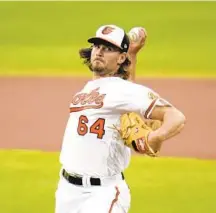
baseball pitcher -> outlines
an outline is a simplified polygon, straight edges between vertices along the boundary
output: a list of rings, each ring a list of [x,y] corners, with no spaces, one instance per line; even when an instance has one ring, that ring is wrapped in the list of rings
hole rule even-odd
[[[184,115],[171,104],[149,88],[132,82],[135,76],[134,72],[136,63],[136,54],[144,44],[144,39],[138,45],[134,44],[122,28],[114,25],[106,25],[99,28],[96,32],[96,36],[88,39],[91,46],[80,50],[80,55],[84,62],[93,73],[93,80],[90,80],[82,89],[72,96],[70,107],[70,114],[64,135],[60,160],[62,167],[56,195],[56,213],[128,213],[131,199],[130,190],[125,180],[124,171],[129,165],[132,149],[139,153],[153,157],[157,156],[164,141],[180,132],[184,125],[185,121]],[[157,123],[151,122],[155,120],[159,121]],[[129,50],[130,44],[133,48]],[[144,35],[144,31],[139,34]]]

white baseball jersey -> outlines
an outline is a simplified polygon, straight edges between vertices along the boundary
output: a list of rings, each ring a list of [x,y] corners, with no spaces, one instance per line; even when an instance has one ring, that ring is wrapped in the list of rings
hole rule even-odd
[[[142,114],[147,119],[155,105],[163,105],[167,103],[159,98],[159,96],[147,87],[124,80],[118,77],[107,77],[89,81],[82,90],[75,95],[72,99],[70,107],[70,115],[65,132],[60,159],[62,166],[70,173],[76,173],[82,175],[87,175],[97,177],[111,176],[122,172],[129,164],[131,152],[130,148],[124,145],[117,131],[113,126],[114,125],[118,126],[120,115],[129,112],[136,112]]]

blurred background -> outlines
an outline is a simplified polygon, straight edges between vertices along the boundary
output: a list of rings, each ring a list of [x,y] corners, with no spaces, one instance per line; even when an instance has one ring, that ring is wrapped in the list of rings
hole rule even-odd
[[[82,47],[88,46],[86,41],[90,36],[94,35],[96,30],[100,25],[113,23],[122,27],[128,32],[132,26],[144,26],[148,32],[148,41],[144,51],[139,56],[139,60],[138,73],[142,75],[155,76],[167,75],[172,76],[215,76],[216,64],[214,59],[216,42],[215,41],[216,34],[215,19],[216,19],[215,10],[216,6],[214,2],[1,2],[0,11],[0,24],[1,28],[0,39],[0,63],[1,75],[65,75],[71,75],[75,74],[84,75],[89,75],[88,71],[80,62],[78,54],[78,50]]]
[[[164,144],[160,158],[153,159],[137,155],[133,155],[130,167],[126,171],[126,179],[131,189],[132,197],[131,213],[181,213],[202,212],[215,213],[216,181],[216,145],[215,124],[216,116],[214,112],[216,108],[215,96],[216,92],[216,50],[216,2],[0,2],[0,149],[0,160],[1,164],[0,173],[0,212],[10,213],[37,212],[54,212],[54,195],[58,180],[59,166],[58,158],[65,126],[68,118],[70,99],[91,77],[91,72],[83,65],[78,53],[80,48],[89,46],[87,39],[95,34],[96,29],[100,26],[106,24],[115,24],[121,26],[128,32],[132,27],[139,26],[145,27],[148,33],[146,45],[138,55],[137,74],[137,82],[153,89],[181,110],[187,116],[187,125],[182,133]]]

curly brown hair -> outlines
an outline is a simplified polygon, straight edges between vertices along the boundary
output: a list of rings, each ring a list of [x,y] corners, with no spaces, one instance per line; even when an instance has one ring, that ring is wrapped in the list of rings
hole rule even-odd
[[[83,48],[79,50],[79,54],[81,59],[84,59],[83,62],[86,66],[87,65],[90,70],[93,71],[92,69],[91,60],[91,54],[93,46],[92,48],[92,46],[88,48]],[[125,61],[121,64],[118,70],[115,75],[116,76],[118,76],[125,80],[129,79],[130,75],[130,74],[126,69],[130,66],[131,62],[128,58],[128,56]]]

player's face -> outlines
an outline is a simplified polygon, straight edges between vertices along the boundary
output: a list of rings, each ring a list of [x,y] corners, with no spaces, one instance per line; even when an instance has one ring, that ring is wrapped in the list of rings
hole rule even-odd
[[[93,72],[95,72],[102,76],[105,75],[109,74],[111,75],[115,73],[116,73],[119,68],[119,65],[123,63],[126,58],[126,53],[121,53],[117,47],[107,45],[99,44],[94,44],[93,47],[91,55],[91,65]]]

